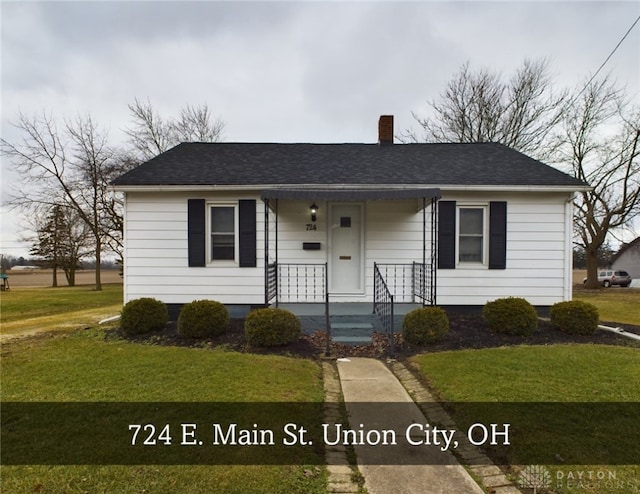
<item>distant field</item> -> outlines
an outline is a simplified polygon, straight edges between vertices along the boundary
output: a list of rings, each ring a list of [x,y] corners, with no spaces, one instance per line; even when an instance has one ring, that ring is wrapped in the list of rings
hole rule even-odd
[[[52,282],[52,270],[33,270],[17,271],[11,270],[7,272],[9,279],[10,287],[42,287],[51,286]],[[76,273],[76,285],[90,285],[95,283],[95,270],[81,270]],[[101,275],[101,279],[102,283],[122,283],[122,279],[117,268],[110,270],[102,270]],[[63,272],[59,270],[58,275],[58,286],[68,286]]]
[[[582,286],[584,278],[586,278],[587,274],[586,268],[585,270],[573,270],[573,285],[578,285]]]
[[[32,287],[43,286],[50,286],[52,277],[51,270],[35,270],[31,271],[11,271],[7,272],[11,286],[28,286]],[[76,284],[81,285],[94,283],[94,270],[81,270],[76,275]],[[105,283],[121,283],[122,279],[119,274],[119,270],[102,270],[102,281]],[[573,285],[582,285],[583,280],[586,275],[586,270],[573,270]],[[58,282],[60,286],[66,286],[66,280],[63,273],[61,271],[58,276]]]
[[[32,287],[41,286],[50,286],[52,277],[51,270],[35,270],[31,271],[8,271],[9,279],[11,286],[28,286]],[[94,270],[81,270],[76,275],[76,284],[81,285],[94,283]],[[102,281],[105,283],[121,283],[122,279],[119,274],[119,270],[102,270]],[[573,285],[582,285],[583,280],[586,276],[586,270],[573,270]],[[63,272],[58,273],[58,282],[60,286],[66,286],[66,280]]]

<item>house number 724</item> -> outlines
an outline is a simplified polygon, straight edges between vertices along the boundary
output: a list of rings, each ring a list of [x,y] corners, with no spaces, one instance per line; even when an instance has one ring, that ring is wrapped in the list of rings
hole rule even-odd
[[[306,231],[316,231],[317,229],[317,224],[315,223],[307,223],[306,226]]]

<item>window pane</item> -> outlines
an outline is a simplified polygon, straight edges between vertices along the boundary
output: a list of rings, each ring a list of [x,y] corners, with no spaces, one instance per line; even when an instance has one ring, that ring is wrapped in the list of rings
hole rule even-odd
[[[235,260],[235,208],[227,206],[211,206],[211,260]]]
[[[483,209],[475,209],[465,208],[460,210],[460,235],[468,234],[482,235],[483,231]]]
[[[459,262],[475,262],[479,263],[483,262],[483,253],[482,251],[483,241],[482,237],[474,236],[460,236],[459,243]]]
[[[458,261],[462,263],[480,263],[484,262],[483,244],[484,244],[484,208],[459,208],[459,248]]]
[[[212,260],[235,260],[235,247],[234,243],[235,239],[235,235],[217,234],[212,234]]]
[[[212,233],[232,233],[235,231],[234,226],[234,207],[211,207],[211,229]]]

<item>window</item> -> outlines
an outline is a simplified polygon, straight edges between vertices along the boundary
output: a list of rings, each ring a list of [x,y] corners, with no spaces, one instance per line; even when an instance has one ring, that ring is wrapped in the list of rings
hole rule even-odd
[[[237,230],[236,221],[236,205],[210,205],[210,261],[214,262],[223,260],[228,261],[236,261],[236,234]]]
[[[187,200],[187,233],[188,267],[205,267],[212,262],[234,263],[241,267],[257,267],[257,244],[256,199],[241,199],[236,202],[220,203],[207,202],[205,199],[191,198]]]
[[[438,204],[438,269],[453,269],[466,266],[484,266],[490,269],[507,269],[507,201],[493,201],[483,204],[459,204],[455,201],[440,200]]]
[[[461,264],[469,263],[480,264],[485,264],[485,241],[486,237],[485,232],[485,227],[486,223],[485,218],[486,207],[479,207],[463,206],[458,208],[458,262]]]

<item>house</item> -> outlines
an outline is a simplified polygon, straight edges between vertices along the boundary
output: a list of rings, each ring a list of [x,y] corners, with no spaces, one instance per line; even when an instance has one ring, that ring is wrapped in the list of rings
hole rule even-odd
[[[377,144],[182,143],[114,180],[113,187],[124,194],[124,271],[125,301],[145,296],[159,298],[173,310],[194,299],[214,299],[234,307],[262,306],[288,302],[385,302],[435,304],[442,306],[480,306],[493,299],[510,296],[524,297],[537,307],[571,299],[572,263],[572,199],[575,192],[586,188],[585,183],[516,151],[497,143],[445,144],[393,144],[393,116],[381,116]]]
[[[638,237],[631,242],[622,245],[618,251],[613,257],[611,261],[611,268],[614,270],[622,270],[627,271],[633,280],[632,286],[638,286],[638,280],[640,280],[640,237]]]

